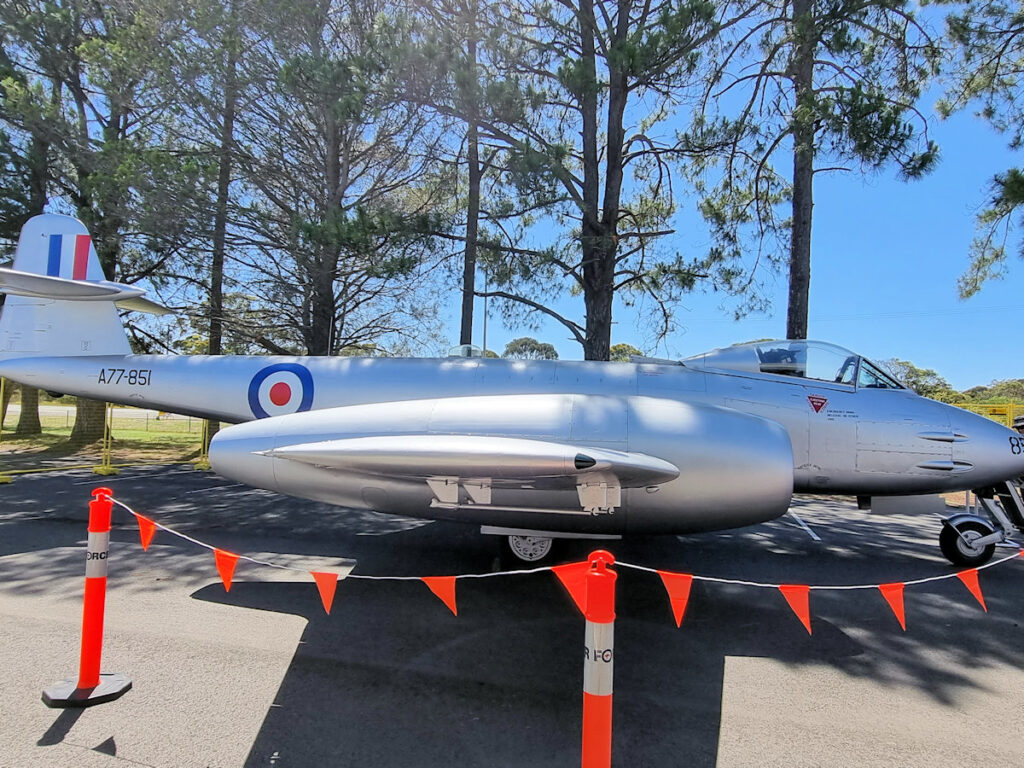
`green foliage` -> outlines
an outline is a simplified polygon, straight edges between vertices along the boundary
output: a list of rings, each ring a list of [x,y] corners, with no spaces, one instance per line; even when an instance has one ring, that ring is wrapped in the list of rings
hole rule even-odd
[[[312,354],[331,354],[372,342],[391,349],[417,335],[422,340],[429,335],[434,308],[420,289],[424,261],[430,257],[429,235],[438,230],[442,216],[435,205],[439,191],[432,188],[431,144],[437,133],[420,109],[399,99],[392,61],[401,61],[401,19],[389,19],[390,5],[380,1],[344,2],[296,13],[282,6],[268,5],[259,40],[247,49],[241,68],[246,74],[237,129],[241,153],[243,204],[233,218],[236,237],[253,245],[235,256],[261,304],[277,308],[276,323],[288,344]]]
[[[961,298],[966,299],[978,293],[985,283],[994,279],[1003,279],[1007,273],[1007,258],[1006,245],[1015,225],[1014,219],[1024,204],[1024,172],[1014,167],[1001,174],[996,174],[991,183],[989,205],[979,213],[976,220],[976,236],[970,246],[968,269],[958,278],[958,291]],[[1021,242],[1020,255],[1024,256],[1024,241]]]
[[[375,357],[382,356],[385,352],[377,345],[371,342],[360,344],[351,344],[339,350],[337,354],[342,357]]]
[[[280,354],[297,354],[301,351],[274,320],[275,310],[263,306],[251,296],[241,293],[228,293],[223,296],[223,321],[222,354],[235,355],[253,355],[272,350]],[[202,301],[196,306],[182,313],[178,319],[184,331],[168,345],[178,353],[203,355],[209,352],[209,331],[210,315],[208,301]]]
[[[696,71],[702,51],[720,30],[714,4],[701,0],[614,3],[608,0],[537,4],[515,6],[476,2],[470,15],[459,2],[433,4],[424,13],[448,16],[438,27],[449,32],[424,35],[417,67],[411,81],[425,89],[424,80],[433,79],[429,102],[442,114],[478,124],[488,170],[500,195],[487,203],[480,242],[487,279],[506,319],[531,328],[540,312],[561,322],[583,346],[587,359],[607,359],[615,295],[628,304],[650,302],[656,311],[646,313],[661,335],[671,329],[673,308],[700,280],[726,282],[732,277],[724,258],[693,258],[659,245],[673,232],[672,220],[677,211],[671,185],[673,169],[684,153],[664,128],[680,107],[679,94],[701,76]],[[472,16],[479,31],[478,62],[469,68],[462,47],[468,31],[458,21]],[[585,325],[551,309],[565,293],[583,298]]]
[[[917,394],[944,402],[958,402],[963,396],[951,388],[947,381],[931,369],[922,369],[907,361],[895,358],[881,361],[881,365],[898,380]]]
[[[203,217],[202,207],[194,204],[194,188],[201,180],[202,164],[191,162],[187,150],[166,133],[162,118],[171,111],[156,90],[155,53],[177,36],[175,24],[168,20],[164,3],[149,3],[142,6],[88,4],[77,0],[64,6],[32,1],[19,8],[4,5],[0,17],[7,33],[10,75],[2,81],[4,120],[47,148],[52,157],[47,165],[50,194],[64,200],[64,209],[77,214],[89,228],[106,276],[128,282],[167,273],[168,262],[195,237],[196,223]],[[145,233],[137,241],[133,233]],[[130,252],[133,262],[124,259]]]
[[[736,261],[751,253],[753,261],[780,268],[804,254],[790,254],[794,244],[810,242],[811,213],[800,211],[789,217],[783,207],[794,199],[794,184],[812,186],[814,175],[827,169],[872,172],[893,164],[903,179],[917,178],[934,167],[939,151],[928,135],[927,122],[916,106],[923,86],[936,74],[942,51],[925,25],[915,15],[912,3],[902,0],[872,0],[862,3],[835,3],[810,0],[800,3],[767,0],[740,6],[750,15],[738,14],[714,50],[715,61],[692,125],[678,137],[694,156],[689,175],[701,199],[700,210],[711,228],[713,257]],[[743,276],[724,285],[746,298],[739,311],[764,307],[751,290],[757,285]]]
[[[962,392],[962,401],[972,403],[989,403],[996,404],[1012,402],[1024,404],[1024,379],[1010,379],[1006,380],[995,380],[988,385],[977,386]]]
[[[635,356],[642,357],[644,352],[629,344],[623,343],[612,345],[610,352],[610,361],[619,362],[629,362],[631,357]]]
[[[558,354],[553,345],[539,341],[531,337],[520,337],[509,342],[505,348],[502,357],[516,359],[535,359],[554,360],[558,359]]]
[[[1020,72],[1024,66],[1024,8],[1020,3],[1002,1],[959,4],[946,16],[946,33],[952,49],[945,96],[937,106],[943,117],[969,107],[998,130],[1005,133],[1011,149],[1020,149],[1024,143],[1024,91],[1021,86]],[[1020,221],[1021,206],[1024,201],[1024,174],[1018,168],[1011,168],[993,178],[988,205],[977,215],[976,236],[970,246],[968,267],[957,283],[961,299],[977,294],[988,280],[1004,278],[1006,273],[1007,245]],[[1018,254],[1024,256],[1024,240],[1018,246]]]
[[[466,124],[478,125],[484,182],[478,257],[502,312],[529,327],[542,312],[560,321],[592,357],[609,357],[613,306],[640,306],[659,335],[671,330],[678,302],[690,291],[710,288],[734,292],[745,309],[760,302],[750,271],[783,249],[787,222],[771,217],[790,192],[786,177],[772,168],[771,155],[796,122],[815,125],[818,153],[871,170],[894,160],[908,178],[927,171],[936,155],[906,107],[931,73],[934,51],[904,2],[813,3],[814,17],[793,22],[784,2],[713,3],[708,0],[587,0],[510,5],[486,0],[451,0],[400,6],[387,0],[346,0],[288,6],[273,1],[97,3],[26,0],[0,6],[0,237],[12,237],[41,192],[50,209],[75,213],[90,227],[108,278],[147,282],[192,312],[179,328],[139,326],[135,344],[203,351],[215,205],[227,188],[226,275],[226,351],[392,353],[430,340],[438,303],[422,293],[446,255],[440,242],[462,245]],[[683,253],[671,243],[682,203],[681,179],[693,182],[715,242],[705,253]],[[810,36],[818,53],[814,98],[792,98],[793,46]],[[1014,210],[1024,191],[1019,172],[998,178],[992,221]],[[991,25],[1005,5],[963,13],[959,40],[974,36],[975,18]],[[995,73],[971,92],[1015,93],[1016,83]],[[234,136],[225,141],[225,97],[238,91]],[[742,115],[725,113],[748,98],[733,98],[755,81],[763,88]],[[567,295],[582,299],[581,311],[564,316],[551,309]],[[723,114],[693,105],[704,83]],[[673,124],[692,112],[701,116],[686,133],[673,136]],[[980,274],[1000,267],[990,248]],[[738,151],[725,160],[709,150],[726,146]],[[748,253],[746,234],[754,231],[758,249]]]
[[[30,171],[28,167],[24,149],[15,145],[8,133],[0,129],[0,240],[16,241],[21,228],[27,218],[26,214],[30,209],[31,192],[29,186]]]

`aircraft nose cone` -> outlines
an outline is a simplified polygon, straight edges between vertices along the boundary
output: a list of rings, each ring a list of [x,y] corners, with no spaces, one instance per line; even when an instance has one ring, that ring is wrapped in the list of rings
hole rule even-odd
[[[1024,436],[1000,424],[980,415],[966,413],[953,421],[954,431],[961,439],[954,444],[954,458],[973,465],[972,479],[976,476],[976,488],[1024,476]]]
[[[1013,466],[1015,467],[1015,473],[1014,477],[1018,477],[1024,475],[1024,436],[1014,430],[1010,430],[1010,435],[1006,437],[1010,445]]]

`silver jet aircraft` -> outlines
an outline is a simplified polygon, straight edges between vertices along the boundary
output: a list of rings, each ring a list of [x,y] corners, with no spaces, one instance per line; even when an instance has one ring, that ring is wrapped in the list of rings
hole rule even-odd
[[[549,554],[553,538],[687,533],[739,527],[771,520],[787,512],[793,492],[864,496],[976,491],[980,514],[956,513],[945,521],[939,544],[956,565],[978,565],[1016,529],[1024,531],[1024,507],[1012,481],[1024,473],[1024,438],[991,420],[914,394],[867,359],[834,345],[807,341],[772,341],[738,345],[679,361],[639,359],[631,363],[516,361],[473,358],[436,359],[132,355],[116,307],[161,312],[134,287],[105,281],[85,227],[75,219],[49,214],[30,219],[21,233],[13,269],[0,269],[0,290],[8,294],[0,319],[0,375],[41,389],[234,422],[213,438],[209,457],[217,473],[253,486],[346,507],[478,524],[485,533],[504,535],[517,558],[534,562]]]

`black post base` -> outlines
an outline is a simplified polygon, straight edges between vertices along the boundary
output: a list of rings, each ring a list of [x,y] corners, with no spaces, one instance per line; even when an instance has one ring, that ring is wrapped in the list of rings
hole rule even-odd
[[[132,688],[132,683],[129,678],[120,674],[100,674],[100,684],[94,688],[78,688],[76,679],[64,680],[45,689],[42,693],[42,700],[45,705],[51,708],[83,708],[109,702],[117,699]]]

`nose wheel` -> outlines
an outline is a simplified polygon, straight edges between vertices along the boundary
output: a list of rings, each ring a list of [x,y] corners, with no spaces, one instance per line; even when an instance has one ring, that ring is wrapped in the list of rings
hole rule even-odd
[[[993,537],[1001,538],[1001,534],[997,534],[995,528],[982,519],[976,518],[946,523],[943,527],[939,537],[940,548],[944,556],[955,565],[969,567],[977,567],[989,561],[993,555],[995,548]]]
[[[959,513],[943,520],[944,525],[940,534],[940,548],[945,557],[956,566],[977,567],[989,561],[998,545],[1017,546],[1010,537],[1015,530],[1024,534],[1024,501],[1018,481],[1006,481],[991,487],[974,490],[977,514],[969,512]]]

